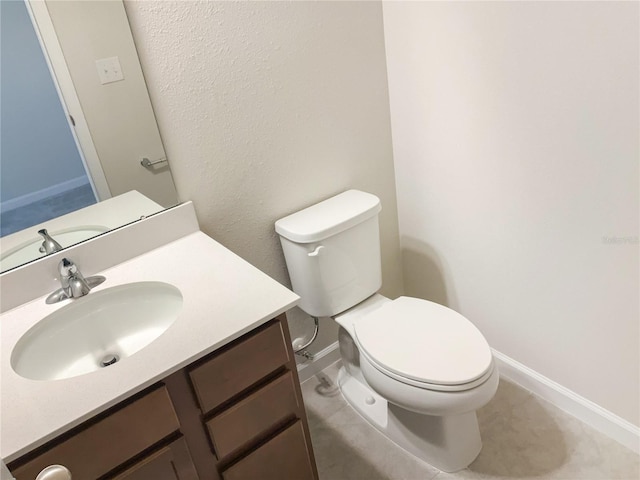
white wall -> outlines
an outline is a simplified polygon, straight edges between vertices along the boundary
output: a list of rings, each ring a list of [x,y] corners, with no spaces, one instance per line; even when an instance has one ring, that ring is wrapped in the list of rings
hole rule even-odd
[[[407,293],[445,303],[465,314],[482,330],[492,347],[637,425],[639,424],[639,223],[639,76],[639,4],[635,2],[390,2],[383,5],[401,241]]]
[[[290,285],[274,223],[279,218],[351,187],[378,194],[384,207],[381,218],[384,292],[395,297],[403,291],[399,249],[381,4],[365,2],[125,2],[127,12],[180,198],[194,201],[202,230],[283,284]],[[336,328],[326,319],[314,352],[336,340]],[[311,322],[291,322],[294,338],[297,332],[311,333]]]

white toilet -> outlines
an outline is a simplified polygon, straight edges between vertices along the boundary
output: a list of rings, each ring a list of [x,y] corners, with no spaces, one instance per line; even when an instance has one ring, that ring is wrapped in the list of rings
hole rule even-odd
[[[453,310],[429,301],[408,297],[390,300],[376,293],[381,285],[381,271],[378,217],[382,205],[376,196],[356,190],[350,190],[277,221],[275,227],[280,237],[293,289],[301,297],[300,308],[313,317],[332,317],[340,324],[339,343],[343,366],[339,373],[338,382],[342,393],[349,404],[376,428],[401,447],[441,470],[451,472],[464,468],[476,458],[482,447],[475,410],[486,404],[495,394],[498,384],[498,376],[488,344],[478,329],[467,319]]]

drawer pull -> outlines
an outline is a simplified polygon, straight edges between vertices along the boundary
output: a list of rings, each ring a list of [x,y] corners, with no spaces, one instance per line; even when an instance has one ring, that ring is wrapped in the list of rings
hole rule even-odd
[[[36,480],[72,480],[72,476],[70,471],[65,467],[61,465],[52,465],[45,468],[40,472],[36,478]]]

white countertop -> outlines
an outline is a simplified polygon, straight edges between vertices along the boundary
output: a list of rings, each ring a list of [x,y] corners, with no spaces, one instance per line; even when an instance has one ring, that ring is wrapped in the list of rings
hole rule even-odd
[[[1,397],[0,410],[0,456],[9,463],[27,452],[110,407],[294,306],[298,300],[298,296],[201,232],[197,232],[101,272],[108,279],[94,292],[121,284],[142,281],[162,281],[180,288],[183,298],[183,307],[179,317],[162,336],[137,353],[105,369],[70,379],[51,381],[33,381],[18,376],[10,366],[11,351],[18,339],[38,321],[71,301],[67,300],[54,305],[47,305],[43,296],[1,315],[0,372]]]

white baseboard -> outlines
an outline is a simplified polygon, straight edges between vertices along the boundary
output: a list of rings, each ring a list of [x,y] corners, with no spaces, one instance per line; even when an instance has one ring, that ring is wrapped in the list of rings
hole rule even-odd
[[[640,455],[640,427],[636,426],[585,398],[566,388],[507,356],[493,349],[494,357],[501,376],[510,380],[540,397],[586,424],[615,440]]]
[[[300,382],[304,382],[340,359],[340,355],[338,343],[337,341],[315,354],[313,360],[309,360],[297,365],[298,374]]]
[[[44,199],[90,183],[86,176],[81,176],[79,177],[73,178],[49,187],[1,202],[1,212],[6,212]]]

